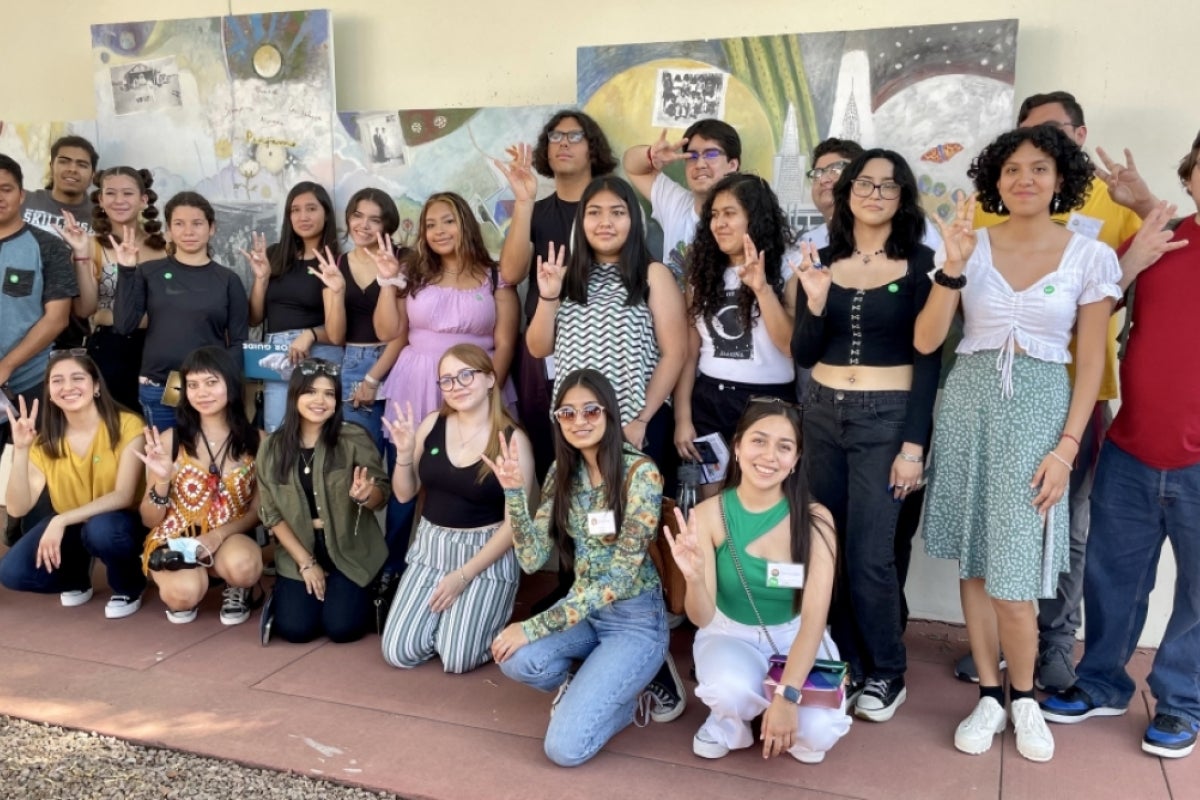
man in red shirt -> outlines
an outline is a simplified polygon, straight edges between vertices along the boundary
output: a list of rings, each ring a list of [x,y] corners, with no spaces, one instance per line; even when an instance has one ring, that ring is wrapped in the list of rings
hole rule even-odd
[[[1142,632],[1164,538],[1171,541],[1177,568],[1173,610],[1147,682],[1156,700],[1156,713],[1143,738],[1142,749],[1156,756],[1178,758],[1192,753],[1200,727],[1200,348],[1200,212],[1163,227],[1171,210],[1161,205],[1147,220],[1141,232],[1125,245],[1121,264],[1133,324],[1120,370],[1122,404],[1101,451],[1091,498],[1091,530],[1087,545],[1084,588],[1086,646],[1074,686],[1041,702],[1046,720],[1068,723],[1125,713],[1136,686],[1125,669]],[[1181,182],[1200,211],[1200,135],[1178,169]]]

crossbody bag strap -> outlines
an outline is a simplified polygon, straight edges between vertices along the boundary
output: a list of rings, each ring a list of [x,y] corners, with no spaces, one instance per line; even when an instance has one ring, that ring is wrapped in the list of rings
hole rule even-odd
[[[764,635],[775,654],[779,655],[780,651],[770,634],[754,601],[753,595],[742,568],[736,545],[726,518],[724,494],[723,491],[718,497],[719,507],[728,547],[734,566],[753,612]]]

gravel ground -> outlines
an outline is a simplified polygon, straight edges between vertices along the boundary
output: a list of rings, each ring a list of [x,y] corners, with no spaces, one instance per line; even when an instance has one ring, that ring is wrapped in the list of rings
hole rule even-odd
[[[132,744],[118,739],[0,716],[0,797],[15,800],[219,800],[227,798],[252,798],[256,800],[303,800],[309,797],[336,800],[400,800],[395,794],[372,792],[303,776],[247,767],[231,762]]]

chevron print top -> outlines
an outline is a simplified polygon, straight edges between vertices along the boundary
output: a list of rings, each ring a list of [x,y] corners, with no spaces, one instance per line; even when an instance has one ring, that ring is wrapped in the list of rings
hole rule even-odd
[[[561,381],[573,371],[584,368],[596,369],[604,375],[614,387],[619,403],[621,424],[625,425],[641,411],[645,403],[645,389],[660,358],[660,351],[653,325],[653,318],[648,304],[625,305],[626,290],[615,265],[592,264],[587,291],[588,303],[581,304],[566,299],[559,307],[556,318],[554,357],[555,363],[554,397],[558,396]]]

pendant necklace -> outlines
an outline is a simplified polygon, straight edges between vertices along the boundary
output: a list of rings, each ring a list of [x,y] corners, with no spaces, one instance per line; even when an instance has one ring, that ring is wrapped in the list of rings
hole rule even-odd
[[[223,463],[232,438],[232,430],[226,437],[220,446],[214,454],[211,444],[202,432],[201,439],[210,458],[210,464],[207,471],[213,476],[219,477],[221,474]]]
[[[302,448],[300,452],[300,457],[303,464],[303,473],[307,475],[311,474],[311,468],[313,461],[315,458],[315,449],[314,447],[312,455],[308,460],[304,459],[304,451]]]
[[[876,256],[883,255],[886,251],[883,249],[879,249],[870,254],[866,254],[856,248],[852,251],[856,255],[861,256],[863,264],[869,264],[872,258]]]

